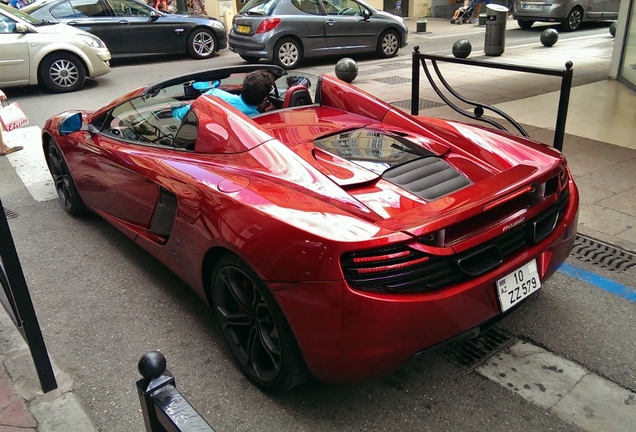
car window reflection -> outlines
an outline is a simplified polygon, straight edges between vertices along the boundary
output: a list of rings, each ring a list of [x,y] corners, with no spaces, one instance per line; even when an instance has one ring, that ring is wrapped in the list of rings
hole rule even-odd
[[[117,16],[130,16],[134,17],[145,16],[149,16],[151,10],[142,4],[136,2],[124,0],[111,0],[111,4],[116,15]]]
[[[181,125],[181,121],[173,117],[170,106],[180,102],[174,98],[163,95],[154,97],[140,96],[124,103],[113,109],[101,126],[101,131],[105,134],[136,143],[149,144],[170,147],[174,147],[174,138]]]
[[[64,18],[83,17],[98,17],[109,16],[108,12],[104,8],[104,7],[100,0],[74,0],[72,1],[62,2],[53,7],[50,11],[53,16],[58,19]]]

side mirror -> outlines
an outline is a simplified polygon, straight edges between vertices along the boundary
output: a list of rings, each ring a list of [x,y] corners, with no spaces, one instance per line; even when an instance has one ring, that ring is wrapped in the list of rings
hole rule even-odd
[[[29,29],[28,28],[24,23],[18,23],[20,22],[16,23],[15,24],[15,32],[23,34],[28,33]]]
[[[155,11],[151,11],[149,15],[150,17],[150,21],[155,21],[161,16]]]
[[[62,121],[58,125],[57,131],[61,135],[67,135],[78,131],[82,129],[83,122],[82,119],[82,115],[80,112],[76,112],[69,115]]]
[[[365,21],[369,21],[371,14],[368,9],[363,9],[363,17]]]

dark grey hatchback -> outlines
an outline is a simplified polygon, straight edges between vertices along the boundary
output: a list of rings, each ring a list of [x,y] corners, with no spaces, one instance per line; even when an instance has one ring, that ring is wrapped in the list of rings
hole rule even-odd
[[[43,21],[59,21],[76,27],[96,35],[106,44],[113,58],[160,54],[187,54],[196,59],[209,59],[220,49],[227,48],[227,37],[225,27],[221,21],[207,16],[163,13],[138,0],[39,0],[21,9],[26,13]]]
[[[391,57],[396,55],[399,49],[407,45],[408,37],[408,30],[401,17],[377,10],[359,0],[250,0],[233,19],[233,24],[229,34],[229,48],[248,62],[255,62],[261,59],[267,59],[286,69],[296,68],[304,58],[332,55],[346,55],[365,52],[375,52],[381,57]]]

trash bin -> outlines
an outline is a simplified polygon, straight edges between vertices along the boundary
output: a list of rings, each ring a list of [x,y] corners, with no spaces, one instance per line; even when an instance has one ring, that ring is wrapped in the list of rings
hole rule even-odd
[[[484,51],[486,55],[500,55],[504,52],[505,40],[505,35],[507,16],[509,9],[504,6],[496,4],[488,4],[487,7],[486,21],[485,38]]]

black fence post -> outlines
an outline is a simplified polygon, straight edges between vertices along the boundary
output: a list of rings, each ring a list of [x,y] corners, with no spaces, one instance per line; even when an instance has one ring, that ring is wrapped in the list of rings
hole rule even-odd
[[[419,101],[420,79],[420,72],[419,45],[415,45],[412,57],[412,80],[411,103],[411,115],[419,115]]]
[[[2,287],[0,294],[0,301],[11,318],[14,324],[25,340],[29,348],[43,392],[46,393],[57,388],[56,380],[29,292],[4,210],[0,219],[0,283]],[[0,199],[0,207],[4,208]]]
[[[561,85],[559,103],[557,113],[557,120],[555,130],[553,146],[562,152],[563,148],[563,142],[564,138],[567,114],[573,76],[573,63],[570,61],[566,62]]]
[[[143,378],[136,383],[145,425],[147,432],[215,432],[212,428],[177,390],[175,386],[175,379],[166,368],[166,359],[159,351],[151,351],[144,354],[138,362],[138,369]]]

